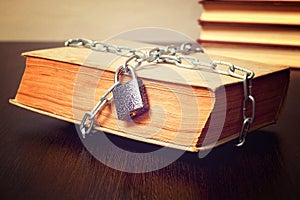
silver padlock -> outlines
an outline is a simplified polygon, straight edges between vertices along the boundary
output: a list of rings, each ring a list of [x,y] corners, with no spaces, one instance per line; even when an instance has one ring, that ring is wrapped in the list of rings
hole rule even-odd
[[[133,79],[123,84],[120,82],[112,91],[118,119],[123,120],[129,120],[144,113],[149,110],[149,105],[146,90],[144,85],[141,80],[137,78],[135,73],[133,69],[130,65],[121,66],[115,74],[115,83],[119,82],[119,76],[123,73],[130,73]]]

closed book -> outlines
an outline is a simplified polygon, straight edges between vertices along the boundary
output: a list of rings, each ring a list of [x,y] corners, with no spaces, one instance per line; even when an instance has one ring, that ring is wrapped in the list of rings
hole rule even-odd
[[[149,111],[129,121],[125,121],[117,119],[114,102],[106,105],[100,113],[96,116],[94,128],[105,132],[140,141],[194,152],[222,144],[238,137],[243,123],[243,106],[244,92],[242,80],[226,75],[221,75],[210,70],[193,70],[166,63],[145,63],[135,70],[136,74],[144,83],[146,90],[150,107]],[[26,58],[26,67],[17,93],[14,99],[9,100],[13,104],[52,117],[78,124],[86,112],[90,111],[99,100],[102,95],[114,84],[114,76],[116,71],[128,58],[105,52],[96,52],[86,48],[74,47],[62,47],[22,53]],[[277,66],[217,56],[212,56],[213,59],[221,59],[254,71],[255,75],[253,80],[252,93],[255,99],[255,118],[250,128],[250,132],[276,122],[278,118],[287,91],[289,80],[289,69],[285,66]],[[118,41],[109,41],[118,45],[134,48],[153,48],[157,46],[120,40]],[[202,59],[200,52],[192,55]]]
[[[250,44],[264,45],[275,46],[283,46],[300,48],[300,26],[273,25],[252,24],[236,23],[223,23],[201,22],[200,25],[201,25],[200,40],[202,42],[208,42],[210,41],[224,43]]]
[[[230,2],[224,1],[204,1],[200,3],[203,7],[202,12],[200,19],[203,22],[213,22],[236,23],[264,24],[290,25],[300,25],[300,2],[298,1],[239,1],[234,1]]]
[[[287,66],[291,68],[300,68],[300,48],[290,47],[284,47],[257,45],[245,44],[223,43],[211,41],[202,41],[198,40],[206,51],[211,54],[221,54],[224,56],[229,57],[251,61],[255,60],[255,61],[263,63],[268,63],[274,66],[278,65],[282,65]]]

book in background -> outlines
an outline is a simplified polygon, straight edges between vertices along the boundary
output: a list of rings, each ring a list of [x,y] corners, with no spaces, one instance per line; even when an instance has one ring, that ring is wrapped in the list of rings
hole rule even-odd
[[[236,1],[220,0],[210,1],[199,1],[203,7],[202,15],[200,17],[199,22],[201,29],[199,41],[209,54],[216,54],[249,60],[255,60],[259,62],[268,63],[274,65],[279,64],[291,67],[300,67],[300,1],[283,0],[279,1],[254,1],[244,0]]]

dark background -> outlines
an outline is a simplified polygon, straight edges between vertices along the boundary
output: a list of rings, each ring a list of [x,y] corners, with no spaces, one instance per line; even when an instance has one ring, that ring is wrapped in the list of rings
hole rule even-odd
[[[285,105],[278,123],[249,134],[245,145],[241,148],[235,147],[235,140],[214,149],[209,155],[202,159],[198,159],[198,154],[186,152],[182,157],[165,168],[152,172],[137,174],[118,171],[106,166],[91,156],[80,141],[74,125],[35,113],[9,104],[8,100],[15,97],[25,66],[25,59],[20,56],[21,52],[43,48],[62,46],[64,43],[16,43],[0,43],[1,59],[0,74],[0,109],[1,113],[0,126],[0,198],[5,199],[160,199],[264,199],[299,199],[300,157],[299,151],[300,137],[300,95],[299,91],[300,83],[300,71],[291,69],[291,80]],[[159,147],[142,143],[115,136],[108,136],[114,143],[129,151],[145,152]],[[150,162],[157,163],[163,162],[168,155],[162,155],[154,158]],[[111,149],[106,145],[97,147],[99,152],[105,153]],[[119,156],[112,151],[113,156],[108,159],[118,162]],[[141,161],[137,160],[133,162],[139,163]]]

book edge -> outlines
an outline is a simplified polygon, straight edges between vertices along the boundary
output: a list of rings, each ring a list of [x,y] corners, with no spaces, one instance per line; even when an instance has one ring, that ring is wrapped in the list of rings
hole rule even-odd
[[[204,24],[218,24],[227,25],[246,26],[252,26],[263,27],[267,26],[272,27],[278,27],[283,28],[287,27],[292,28],[298,28],[300,27],[300,23],[292,23],[286,22],[288,23],[271,22],[267,22],[251,21],[226,21],[210,19],[203,19],[200,17],[197,21],[200,26]]]
[[[279,108],[275,117],[275,122],[277,122],[280,116],[283,111],[286,104],[287,98],[288,90],[290,83],[291,76],[290,73],[291,75],[291,70],[289,69],[287,69],[288,76],[289,78],[286,85],[285,85],[283,97],[281,100],[279,107]]]
[[[214,144],[210,144],[203,146],[199,147],[191,146],[187,146],[174,144],[156,140],[142,137],[140,136],[133,135],[129,133],[122,132],[98,126],[96,126],[95,129],[101,131],[112,134],[116,135],[130,139],[137,140],[137,141],[150,143],[156,145],[172,148],[184,151],[194,152],[205,151],[214,148],[230,141],[237,138],[239,134],[234,134],[230,136],[217,141],[218,142]],[[65,117],[61,116],[45,111],[28,106],[25,105],[20,103],[15,99],[9,99],[9,103],[11,104],[31,111],[37,113],[47,116],[51,117],[68,122],[76,124],[79,124],[80,122],[79,120],[75,120]]]
[[[198,151],[196,147],[179,145],[169,143],[152,139],[142,137],[123,132],[118,131],[98,126],[95,126],[95,129],[101,131],[105,132],[124,137],[130,139],[137,140],[143,142],[145,142],[157,145],[164,146],[181,150],[196,152]],[[45,111],[28,106],[18,102],[16,99],[9,99],[9,103],[10,103],[16,106],[32,111],[37,113],[55,118],[61,120],[76,124],[80,124],[79,120],[72,119],[58,115]]]
[[[237,52],[241,52],[241,54],[244,54],[245,58],[241,58],[240,56],[230,55],[233,59],[239,60],[243,59],[247,61],[251,61],[253,57],[253,55],[249,55],[250,50],[251,51],[257,53],[256,51],[265,51],[270,53],[270,52],[275,55],[274,52],[280,53],[285,52],[289,53],[289,55],[287,56],[293,57],[291,58],[296,59],[298,54],[300,53],[300,49],[299,48],[295,48],[283,46],[282,47],[270,46],[263,45],[245,44],[234,44],[228,43],[208,42],[204,42],[200,44],[203,46],[205,50],[210,51],[213,49],[214,53],[210,54],[213,56],[216,55],[220,53],[220,49],[224,49],[225,47],[225,51],[229,49],[233,49],[237,48]],[[298,61],[293,60],[288,64],[283,64],[279,62],[275,63],[275,61],[267,64],[277,66],[281,66],[292,69],[300,69],[300,65]],[[259,60],[257,63],[266,63],[266,61]],[[225,58],[229,57],[229,55],[224,55]],[[197,41],[200,43],[199,39]]]

